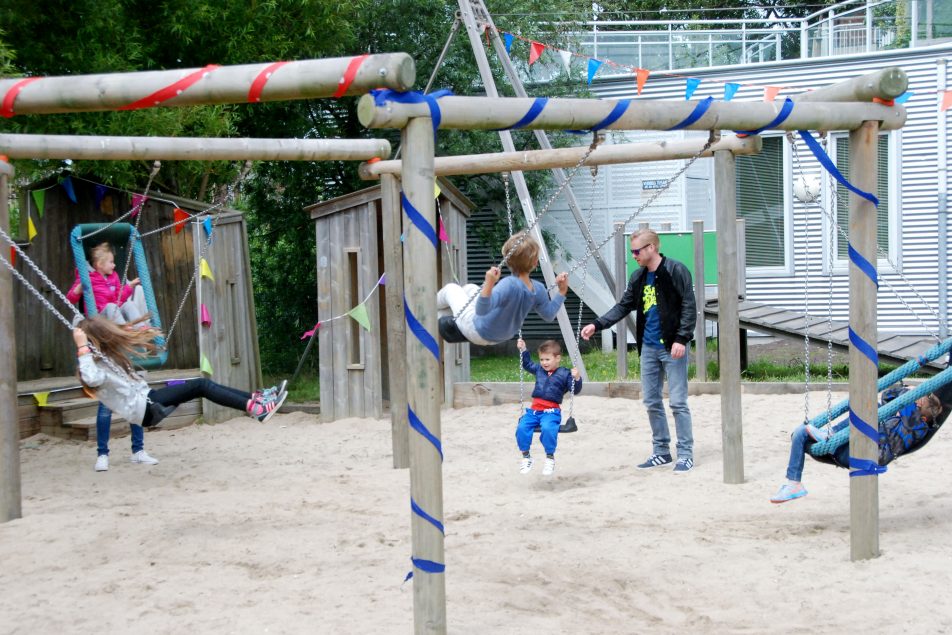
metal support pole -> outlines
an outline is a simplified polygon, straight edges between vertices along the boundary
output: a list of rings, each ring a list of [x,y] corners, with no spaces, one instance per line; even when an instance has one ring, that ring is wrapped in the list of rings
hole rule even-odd
[[[437,340],[437,268],[438,246],[431,242],[421,228],[408,227],[405,242],[404,283],[407,320],[416,320],[427,333],[407,338],[408,417],[430,432],[427,436],[416,431],[409,436],[411,499],[426,516],[411,512],[413,570],[414,630],[417,634],[432,633],[445,634],[447,629],[444,560],[441,427],[440,410],[442,381]],[[432,230],[436,227],[433,171],[434,137],[431,118],[412,118],[403,132],[403,187],[406,198]]]
[[[740,343],[739,332],[736,211],[736,163],[734,155],[729,152],[717,152],[714,159],[715,207],[718,253],[719,337],[719,360],[721,391],[721,410],[724,482],[728,484],[744,483],[743,436],[740,377]]]
[[[851,422],[854,416],[878,430],[877,388],[878,361],[869,357],[863,349],[870,348],[874,358],[877,341],[877,283],[859,265],[872,265],[874,278],[877,259],[877,210],[873,203],[851,192],[849,196],[849,240],[852,251],[866,262],[859,262],[851,255],[849,267],[850,308],[849,315],[850,336],[849,383]],[[878,477],[873,474],[850,479],[851,561],[868,559],[879,556],[879,526]],[[867,192],[876,192],[878,177],[878,126],[876,122],[868,122],[849,135],[849,178],[854,187]],[[879,453],[878,442],[864,435],[854,424],[850,426],[849,457],[878,463]]]
[[[0,357],[0,523],[20,518],[22,514],[19,444],[19,429],[17,399],[16,347],[12,277],[6,267],[0,267],[0,349],[3,353]],[[8,202],[9,198],[9,184],[14,172],[13,167],[4,161],[0,161],[0,227],[9,228]]]
[[[615,256],[614,260],[615,266],[615,297],[620,299],[624,292],[628,281],[626,262],[627,264],[627,253],[629,248],[628,237],[624,234],[624,223],[614,223],[615,234],[614,245]],[[627,320],[621,320],[616,325],[617,352],[616,373],[618,380],[625,380],[628,375],[627,345],[628,333]]]
[[[695,336],[696,380],[702,382],[707,382],[706,327],[704,313],[706,298],[704,273],[705,269],[704,246],[704,220],[694,220],[693,225],[695,287],[695,299],[697,310]]]
[[[404,292],[403,243],[401,239],[403,214],[400,201],[400,185],[396,177],[384,174],[381,178],[381,216],[384,269],[387,274],[386,284],[383,288],[387,319],[387,351],[393,463],[395,470],[409,467],[407,396],[406,322],[403,316],[403,302]]]

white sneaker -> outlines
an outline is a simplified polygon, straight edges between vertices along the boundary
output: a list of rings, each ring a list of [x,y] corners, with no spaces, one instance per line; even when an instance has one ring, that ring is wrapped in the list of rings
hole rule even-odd
[[[547,457],[545,460],[542,472],[543,476],[550,476],[554,473],[555,469],[555,462],[554,458]]]
[[[145,450],[141,450],[131,455],[130,462],[135,463],[150,465],[158,464],[159,461],[153,457],[151,457]]]
[[[533,463],[533,459],[530,457],[523,457],[520,464],[520,474],[528,474],[532,467]]]
[[[95,465],[95,471],[100,472],[107,471],[109,466],[108,455],[102,454],[104,455],[98,455]]]

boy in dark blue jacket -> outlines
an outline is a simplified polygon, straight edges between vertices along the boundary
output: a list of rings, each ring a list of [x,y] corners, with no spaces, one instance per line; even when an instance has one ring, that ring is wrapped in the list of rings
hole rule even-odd
[[[538,348],[539,364],[533,363],[524,341],[520,338],[516,344],[521,353],[522,366],[526,371],[535,375],[536,380],[531,403],[519,420],[516,432],[516,438],[519,449],[522,453],[520,472],[524,474],[529,472],[533,464],[530,452],[533,433],[541,429],[541,442],[546,453],[546,458],[543,469],[544,477],[553,474],[555,467],[554,454],[556,450],[558,433],[561,422],[561,403],[565,394],[571,390],[577,395],[581,390],[582,380],[577,368],[568,369],[560,366],[561,358],[561,345],[553,340],[544,341]]]

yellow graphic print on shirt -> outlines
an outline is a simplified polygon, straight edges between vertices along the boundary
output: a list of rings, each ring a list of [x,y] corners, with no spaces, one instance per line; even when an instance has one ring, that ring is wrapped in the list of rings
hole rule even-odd
[[[643,312],[646,314],[657,305],[657,301],[655,287],[654,285],[645,285],[643,289]]]

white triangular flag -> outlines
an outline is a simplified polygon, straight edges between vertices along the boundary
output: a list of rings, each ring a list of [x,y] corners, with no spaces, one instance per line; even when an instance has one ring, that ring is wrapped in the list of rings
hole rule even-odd
[[[572,52],[565,50],[560,50],[559,54],[566,72],[570,72],[570,67]]]

